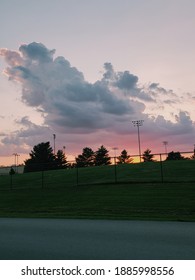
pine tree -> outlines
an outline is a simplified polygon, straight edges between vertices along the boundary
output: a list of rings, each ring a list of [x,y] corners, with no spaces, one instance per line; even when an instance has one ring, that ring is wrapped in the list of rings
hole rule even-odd
[[[94,164],[94,152],[91,148],[87,147],[86,146],[83,150],[82,154],[78,155],[78,157],[76,159],[76,163],[77,167],[82,167],[93,166]]]
[[[152,153],[151,155],[151,150],[150,149],[146,149],[143,154],[142,157],[142,158],[144,161],[145,162],[150,162],[155,161],[153,159],[154,155]]]
[[[62,150],[58,150],[56,156],[55,161],[57,170],[58,169],[64,169],[69,167],[69,165],[65,155]]]
[[[29,155],[30,155],[30,159],[28,159],[25,161],[24,172],[29,172],[46,170],[55,169],[56,166],[55,161],[55,157],[53,153],[52,147],[51,147],[49,142],[43,142],[39,144],[34,146],[33,149]]]
[[[107,149],[102,145],[95,153],[95,159],[94,161],[96,166],[107,165],[111,164],[110,158],[108,153],[109,153]]]
[[[127,151],[124,149],[121,153],[121,155],[117,158],[118,160],[118,164],[126,164],[124,163],[128,164],[133,162],[133,159],[129,156],[131,155],[128,155]]]

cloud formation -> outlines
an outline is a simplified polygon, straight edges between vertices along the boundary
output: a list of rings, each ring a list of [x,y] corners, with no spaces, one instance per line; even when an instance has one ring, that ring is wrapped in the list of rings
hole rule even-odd
[[[151,83],[146,86],[140,86],[139,78],[128,71],[120,72],[115,71],[113,65],[108,62],[104,64],[104,71],[101,79],[92,84],[86,81],[82,72],[75,67],[71,66],[70,62],[61,56],[55,57],[55,49],[50,50],[41,43],[34,42],[29,44],[24,44],[19,47],[19,51],[15,51],[4,49],[0,49],[0,54],[5,60],[8,66],[3,72],[8,76],[9,80],[20,83],[21,87],[21,100],[28,106],[33,107],[38,111],[42,112],[44,119],[44,125],[35,125],[26,116],[17,121],[17,125],[21,125],[25,128],[16,132],[14,137],[7,136],[2,141],[3,144],[9,144],[15,142],[22,138],[30,144],[29,137],[47,135],[53,131],[60,133],[76,134],[81,135],[103,133],[109,133],[113,135],[127,135],[130,131],[130,121],[136,119],[144,119],[146,128],[150,130],[149,136],[154,131],[158,129],[158,134],[162,137],[171,134],[193,133],[194,129],[194,124],[187,111],[179,111],[173,116],[174,121],[167,120],[164,116],[154,112],[154,108],[161,106],[162,110],[168,105],[172,106],[179,102],[176,94],[171,90],[166,90],[157,83]],[[146,111],[151,108],[151,112]]]
[[[46,114],[45,123],[51,125],[55,124],[59,126],[69,128],[70,130],[78,128],[77,132],[81,133],[83,129],[87,128],[89,132],[99,128],[103,128],[112,124],[116,117],[127,115],[132,115],[136,110],[132,107],[130,99],[121,94],[117,93],[116,89],[124,89],[129,91],[136,90],[139,94],[139,89],[135,88],[138,78],[126,71],[123,73],[113,73],[113,77],[109,76],[108,64],[105,64],[105,72],[102,79],[93,84],[87,82],[84,78],[83,74],[76,68],[71,66],[65,58],[61,57],[53,58],[54,50],[49,50],[42,44],[34,42],[28,45],[23,45],[19,47],[19,52],[3,50],[1,52],[9,66],[5,70],[5,74],[13,81],[19,82],[22,87],[22,101],[29,106],[39,108]],[[109,87],[115,87],[115,91]]]

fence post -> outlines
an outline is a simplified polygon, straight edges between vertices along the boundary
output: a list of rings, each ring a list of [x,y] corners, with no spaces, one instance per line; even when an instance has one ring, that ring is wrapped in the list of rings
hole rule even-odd
[[[44,170],[42,170],[41,173],[41,177],[42,189],[44,188]]]
[[[161,182],[163,183],[164,182],[163,173],[162,159],[162,155],[160,153],[160,162],[161,176]]]
[[[114,157],[114,167],[115,179],[115,183],[117,183],[117,170],[116,161],[116,157]]]
[[[12,178],[13,180],[12,176],[14,175],[10,174],[10,190],[12,190],[13,185],[13,181]]]
[[[78,166],[76,166],[76,184],[77,188],[79,184],[79,177]]]

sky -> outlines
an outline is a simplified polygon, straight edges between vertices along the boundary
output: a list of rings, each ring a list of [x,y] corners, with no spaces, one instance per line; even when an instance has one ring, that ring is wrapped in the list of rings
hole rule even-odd
[[[118,147],[117,154],[126,149],[130,155],[138,154],[138,148],[137,127],[133,127],[132,120],[145,120],[140,128],[141,151],[148,148],[154,153],[161,153],[165,151],[163,140],[168,142],[167,151],[193,151],[195,142],[195,81],[194,77],[195,69],[195,19],[194,15],[195,5],[195,0],[55,0],[36,0],[32,1],[20,0],[0,0],[1,5],[0,18],[0,91],[1,98],[0,109],[0,165],[12,164],[14,160],[13,153],[20,154],[20,163],[27,158],[34,145],[48,141],[53,145],[53,134],[55,134],[56,150],[65,148],[68,159],[72,159],[82,152],[83,147],[91,147],[95,152],[102,144],[110,151],[110,155],[114,156],[114,147]]]

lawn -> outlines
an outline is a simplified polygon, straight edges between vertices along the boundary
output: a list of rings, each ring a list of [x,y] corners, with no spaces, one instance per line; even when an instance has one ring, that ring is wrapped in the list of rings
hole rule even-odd
[[[182,221],[195,221],[195,194],[194,161],[183,161],[181,162],[172,162],[163,166],[163,179],[164,183],[161,182],[160,164],[156,163],[123,165],[117,166],[117,170],[112,166],[51,171],[22,174],[17,174],[12,176],[0,176],[0,217],[27,217],[72,218],[111,219],[163,220]]]

